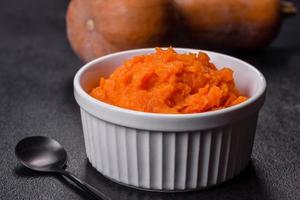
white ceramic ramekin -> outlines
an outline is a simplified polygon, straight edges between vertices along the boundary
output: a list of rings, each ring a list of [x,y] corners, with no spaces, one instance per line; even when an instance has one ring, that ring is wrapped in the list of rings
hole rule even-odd
[[[100,76],[107,76],[125,60],[137,55],[153,53],[155,49],[139,49],[116,53],[101,57],[83,66],[77,73],[74,79],[74,96],[80,106],[87,157],[93,166],[105,176],[117,182],[130,186],[148,190],[171,191],[183,191],[200,189],[218,184],[232,178],[243,170],[250,160],[257,121],[258,113],[265,100],[266,81],[262,74],[255,68],[249,64],[233,57],[213,52],[205,51],[217,67],[229,67],[233,69],[236,83],[241,92],[251,97],[248,100],[238,105],[225,109],[203,113],[193,114],[161,114],[147,113],[124,109],[101,102],[89,96],[88,92],[98,84]],[[201,50],[179,48],[175,48],[176,52],[183,53],[191,52],[197,53]]]

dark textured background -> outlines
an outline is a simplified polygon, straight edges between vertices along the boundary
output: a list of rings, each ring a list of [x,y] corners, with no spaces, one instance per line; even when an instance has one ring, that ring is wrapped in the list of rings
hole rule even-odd
[[[0,199],[6,200],[31,199],[75,199],[85,199],[85,195],[60,177],[42,176],[35,175],[21,167],[14,155],[14,147],[17,142],[24,137],[32,135],[45,135],[55,138],[65,146],[69,153],[69,164],[68,169],[102,190],[116,200],[152,199],[156,200],[197,199],[211,200],[232,199],[260,199],[267,200],[300,199],[300,63],[300,14],[284,21],[282,29],[276,41],[269,47],[263,50],[255,52],[226,52],[243,59],[258,67],[266,76],[268,83],[267,101],[261,113],[254,146],[252,162],[244,172],[233,180],[223,185],[205,191],[181,194],[166,194],[143,192],[120,186],[105,179],[94,170],[88,162],[86,158],[81,126],[79,110],[72,93],[72,80],[75,73],[82,64],[71,50],[66,38],[64,17],[68,0],[0,0]]]

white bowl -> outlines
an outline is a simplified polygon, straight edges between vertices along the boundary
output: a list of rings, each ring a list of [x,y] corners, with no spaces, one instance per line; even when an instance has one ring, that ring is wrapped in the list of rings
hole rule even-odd
[[[243,170],[250,161],[258,114],[265,98],[266,82],[264,76],[255,68],[249,64],[233,57],[208,51],[180,48],[174,48],[179,53],[185,53],[189,52],[196,53],[200,51],[207,53],[217,68],[226,66],[234,70],[234,76],[238,89],[244,94],[250,97],[246,102],[221,110],[192,114],[160,114],[140,112],[121,108],[97,100],[87,94],[98,84],[100,75],[106,77],[112,73],[116,67],[120,66],[125,60],[137,55],[153,53],[154,48],[125,51],[101,57],[83,66],[77,73],[74,79],[74,96],[80,106],[85,145],[88,159],[95,168],[105,176],[119,183],[142,189],[165,191],[180,191],[195,190],[215,185],[232,178]]]

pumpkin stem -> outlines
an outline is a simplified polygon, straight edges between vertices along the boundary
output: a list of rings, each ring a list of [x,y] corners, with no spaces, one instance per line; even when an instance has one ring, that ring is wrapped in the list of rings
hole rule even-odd
[[[283,14],[288,15],[296,14],[298,11],[298,9],[293,2],[287,1],[281,1],[281,10]]]
[[[95,23],[93,19],[88,19],[86,22],[86,27],[88,31],[93,31],[95,27]]]

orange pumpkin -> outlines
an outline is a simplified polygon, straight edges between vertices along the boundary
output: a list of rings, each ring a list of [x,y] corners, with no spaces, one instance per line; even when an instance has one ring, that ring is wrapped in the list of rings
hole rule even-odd
[[[167,28],[166,1],[158,0],[145,1],[137,0],[111,0],[107,1],[101,0],[72,0],[68,8],[67,17],[67,31],[69,40],[71,45],[74,50],[83,60],[88,61],[96,57],[116,51],[134,48],[146,47],[159,44],[160,41]]]

